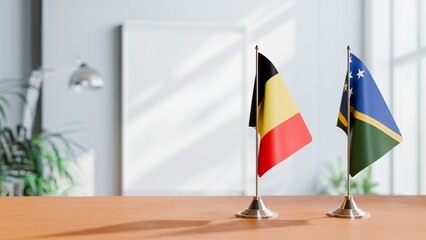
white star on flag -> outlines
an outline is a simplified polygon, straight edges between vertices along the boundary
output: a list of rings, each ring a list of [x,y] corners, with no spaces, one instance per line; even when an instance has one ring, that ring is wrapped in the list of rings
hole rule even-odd
[[[356,74],[358,77],[359,80],[362,76],[363,77],[365,76],[363,75],[365,70],[362,70],[361,72],[360,68],[357,74]]]

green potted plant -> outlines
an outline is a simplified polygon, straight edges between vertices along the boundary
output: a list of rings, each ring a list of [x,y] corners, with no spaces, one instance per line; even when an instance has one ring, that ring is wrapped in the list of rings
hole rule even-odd
[[[4,126],[4,121],[7,117],[7,110],[10,105],[8,95],[16,96],[26,103],[24,91],[31,87],[29,84],[20,81],[12,80],[0,80],[0,195],[7,196],[30,196],[53,195],[67,195],[75,184],[74,173],[77,166],[74,147],[82,147],[64,135],[68,131],[55,132],[43,131],[31,137],[26,134],[28,130],[19,124],[14,131],[8,127]]]

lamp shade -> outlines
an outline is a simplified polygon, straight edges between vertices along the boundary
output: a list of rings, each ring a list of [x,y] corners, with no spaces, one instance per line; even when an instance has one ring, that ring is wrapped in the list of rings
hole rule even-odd
[[[83,88],[98,89],[103,87],[104,85],[104,81],[103,79],[98,72],[88,66],[84,63],[83,63],[77,68],[79,69],[75,70],[71,77],[69,84],[70,88],[78,89]]]

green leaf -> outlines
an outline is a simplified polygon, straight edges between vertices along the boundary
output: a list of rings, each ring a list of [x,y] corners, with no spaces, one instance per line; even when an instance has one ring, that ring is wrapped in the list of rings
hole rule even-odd
[[[32,173],[27,173],[25,176],[25,182],[27,189],[28,187],[30,191],[29,194],[31,195],[35,195],[36,192],[37,194],[37,182],[36,184],[37,179],[36,175],[35,175]]]
[[[0,103],[4,105],[8,108],[12,107],[11,106],[10,103],[6,98],[6,97],[0,95]]]

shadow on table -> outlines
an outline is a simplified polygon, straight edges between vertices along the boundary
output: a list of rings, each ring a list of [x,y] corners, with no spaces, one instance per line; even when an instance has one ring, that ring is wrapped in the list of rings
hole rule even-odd
[[[193,228],[181,231],[175,231],[171,233],[159,234],[154,237],[161,237],[183,235],[194,234],[194,232],[199,234],[220,233],[232,232],[243,231],[249,231],[258,229],[279,228],[292,227],[305,225],[309,225],[309,220],[261,220],[235,219],[234,221],[215,224],[207,224],[203,226],[197,228]]]
[[[143,231],[157,229],[167,229],[187,227],[194,227],[206,225],[210,221],[190,220],[144,220],[146,221],[141,221],[119,224],[95,228],[90,228],[81,230],[64,232],[60,233],[45,235],[38,237],[41,238],[47,238],[62,237],[75,236],[92,235],[101,234],[118,233],[122,232]]]
[[[101,227],[84,229],[40,236],[39,238],[55,238],[62,237],[92,235],[103,234],[120,233],[138,231],[144,231],[158,229],[167,229],[190,228],[181,231],[177,231],[156,235],[156,237],[193,234],[194,232],[204,234],[222,232],[230,232],[252,230],[258,229],[291,227],[305,225],[309,225],[309,220],[253,220],[230,218],[235,220],[230,222],[229,219],[213,220],[215,221],[205,220],[148,220],[112,225]],[[216,221],[222,221],[224,220],[227,222],[213,223]]]

